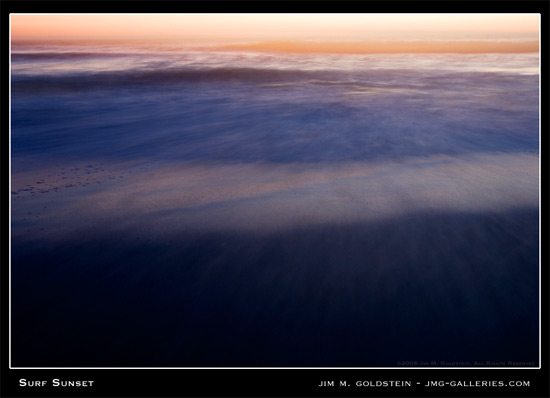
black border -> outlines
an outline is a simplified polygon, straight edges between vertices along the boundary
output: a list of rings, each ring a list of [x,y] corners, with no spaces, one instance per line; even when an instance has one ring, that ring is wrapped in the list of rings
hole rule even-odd
[[[548,29],[550,1],[425,2],[279,2],[191,2],[169,1],[97,2],[1,1],[2,100],[3,107],[2,128],[2,204],[2,232],[3,242],[1,276],[1,335],[0,358],[1,364],[0,397],[42,396],[47,397],[72,396],[95,397],[167,397],[190,396],[212,397],[287,396],[303,397],[324,396],[415,396],[482,397],[493,396],[550,397],[548,337],[550,333],[548,321],[549,308],[548,269],[548,214],[544,205],[549,200],[546,191],[548,161],[545,156],[548,142],[546,134],[550,131],[547,118],[548,98],[548,56],[550,35]],[[73,369],[69,370],[47,369],[43,370],[9,369],[8,357],[9,271],[9,224],[7,195],[9,191],[9,107],[9,14],[26,13],[79,13],[230,12],[319,12],[482,13],[541,13],[541,167],[542,275],[542,356],[541,369],[290,369],[228,369],[210,370],[188,369]],[[426,380],[461,381],[466,383],[477,380],[530,380],[530,388],[454,388],[450,387],[424,388]],[[316,386],[323,380],[348,380],[412,380],[412,388],[343,388],[321,389]],[[20,388],[17,383],[20,378],[31,380],[50,380],[56,378],[68,380],[94,380],[94,387],[75,389],[44,388],[38,389]]]

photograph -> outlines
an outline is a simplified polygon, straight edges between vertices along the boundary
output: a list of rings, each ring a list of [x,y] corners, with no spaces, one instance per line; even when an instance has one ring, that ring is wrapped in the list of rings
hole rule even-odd
[[[62,12],[27,9],[3,15],[3,55],[9,57],[9,131],[4,134],[9,182],[3,193],[9,204],[9,254],[3,276],[3,372],[9,372],[6,396],[105,396],[108,383],[120,390],[109,395],[174,396],[390,396],[457,394],[532,396],[548,390],[548,376],[542,380],[542,307],[548,312],[541,276],[541,142],[541,12],[426,13],[291,13],[183,12]]]

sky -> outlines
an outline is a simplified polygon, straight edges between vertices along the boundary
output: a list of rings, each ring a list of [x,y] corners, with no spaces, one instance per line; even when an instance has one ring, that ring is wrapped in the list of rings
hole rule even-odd
[[[396,40],[438,40],[447,39],[454,40],[475,39],[479,40],[538,39],[539,14],[121,14],[11,14],[11,30],[12,40],[50,40],[70,39],[93,40],[116,39],[174,39],[223,41],[236,39],[257,41],[268,40]]]

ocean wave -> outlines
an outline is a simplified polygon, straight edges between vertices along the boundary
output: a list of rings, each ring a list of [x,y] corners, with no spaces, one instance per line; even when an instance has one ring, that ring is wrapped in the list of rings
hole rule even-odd
[[[231,68],[196,69],[189,68],[177,68],[173,69],[153,70],[132,70],[92,73],[86,73],[57,76],[30,75],[22,76],[12,76],[12,90],[16,92],[25,92],[30,93],[48,91],[64,91],[85,90],[137,85],[158,85],[180,83],[231,81],[268,82],[299,80],[308,77],[318,78],[327,77],[326,73],[315,71],[285,70],[275,69]]]
[[[422,72],[406,69],[355,71],[351,72],[332,70],[315,70],[297,69],[230,67],[206,68],[185,68],[151,69],[136,69],[100,72],[88,72],[69,74],[12,74],[12,93],[29,93],[68,92],[115,88],[119,88],[148,85],[162,87],[182,83],[214,83],[237,82],[245,84],[263,84],[267,85],[284,83],[288,85],[299,84],[330,86],[338,86],[346,88],[409,88],[418,89],[470,83],[475,82],[482,85],[489,80],[493,83],[513,82],[522,76],[517,74],[493,72],[454,72],[431,70]],[[538,78],[535,74],[524,78]]]

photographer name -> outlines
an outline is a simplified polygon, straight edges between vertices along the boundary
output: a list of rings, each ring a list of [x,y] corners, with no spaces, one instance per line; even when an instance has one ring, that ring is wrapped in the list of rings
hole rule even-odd
[[[52,379],[51,382],[51,386],[56,387],[92,387],[94,382],[93,380],[70,380]],[[19,387],[44,387],[49,385],[49,381],[45,380],[35,380],[19,379]]]

